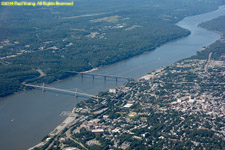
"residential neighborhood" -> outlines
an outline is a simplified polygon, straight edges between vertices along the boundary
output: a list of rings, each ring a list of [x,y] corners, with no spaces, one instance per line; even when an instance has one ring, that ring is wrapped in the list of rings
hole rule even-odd
[[[49,135],[51,140],[47,141],[44,139],[45,143],[43,147],[46,149],[68,149],[68,147],[76,149],[162,149],[222,149],[225,144],[225,129],[224,125],[225,119],[225,77],[224,79],[225,70],[224,55],[218,56],[212,52],[208,52],[207,57],[203,58],[197,58],[198,56],[179,61],[169,66],[163,67],[135,81],[130,81],[115,89],[111,89],[107,92],[102,92],[98,94],[98,98],[91,98],[78,104],[71,115],[75,113],[76,118],[73,123],[58,134],[53,135]]]

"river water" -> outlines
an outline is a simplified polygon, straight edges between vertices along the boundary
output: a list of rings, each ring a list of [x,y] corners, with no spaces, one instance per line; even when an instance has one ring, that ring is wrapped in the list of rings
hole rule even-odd
[[[59,115],[64,111],[71,111],[78,102],[82,100],[81,98],[75,99],[73,96],[50,92],[45,92],[43,93],[39,90],[33,90],[31,91],[19,93],[9,97],[0,99],[0,141],[1,149],[8,150],[23,150],[35,145],[46,135],[65,119],[65,116]],[[220,35],[210,31],[197,27],[199,23],[207,21],[225,14],[225,6],[221,6],[218,10],[208,13],[196,16],[188,17],[176,24],[191,31],[191,35],[182,39],[171,42],[160,47],[155,50],[112,65],[107,66],[96,71],[94,71],[95,73],[116,75],[120,76],[138,78],[162,66],[171,64],[179,60],[193,55],[203,47],[211,44],[220,38]],[[51,84],[51,86],[71,90],[75,90],[75,88],[79,88],[79,90],[90,94],[96,94],[101,91],[106,91],[110,88],[114,88],[124,83],[126,80],[120,80],[116,83],[114,79],[109,79],[105,82],[102,77],[96,77],[93,81],[92,77],[85,76],[83,79],[78,76],[72,78]]]

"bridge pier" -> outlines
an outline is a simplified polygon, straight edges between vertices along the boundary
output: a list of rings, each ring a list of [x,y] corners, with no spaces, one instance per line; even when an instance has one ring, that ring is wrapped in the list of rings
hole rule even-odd
[[[95,73],[81,72],[74,72],[81,75],[81,76],[83,80],[84,75],[87,75],[92,76],[93,81],[96,75],[97,76],[104,77],[105,82],[107,77],[110,78],[115,78],[117,83],[118,81],[118,79],[125,79],[129,81],[134,80],[134,79],[126,77],[111,75],[99,74]]]
[[[46,91],[45,90],[45,84],[43,82],[42,87],[42,92]]]
[[[78,96],[77,91],[77,87],[75,90],[75,96],[77,99]]]

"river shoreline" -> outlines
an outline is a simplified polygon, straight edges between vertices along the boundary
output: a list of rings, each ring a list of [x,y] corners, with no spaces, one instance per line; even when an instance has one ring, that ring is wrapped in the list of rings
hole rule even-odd
[[[161,67],[141,77],[135,80],[142,80],[140,79],[148,80],[155,75],[152,74],[157,73],[162,71],[160,70],[162,70],[167,66],[162,66],[164,67]],[[223,34],[221,32],[209,30],[198,25],[202,24],[200,22],[197,26],[200,28],[202,28],[208,31],[211,31],[215,33],[220,35],[222,37],[218,40],[221,40],[223,36]],[[71,113],[62,123],[62,124],[71,118],[71,114],[72,116],[76,107],[75,106]],[[28,149],[30,150],[34,149],[32,148],[43,146],[45,143],[42,142],[36,145],[31,148]],[[75,113],[76,117],[75,116],[74,120],[71,121],[70,124],[65,125],[63,129],[61,131],[66,128],[70,127],[72,121],[73,122],[74,122],[77,116]],[[84,72],[86,73],[93,72],[91,71],[96,71],[100,68],[94,68],[92,69]],[[55,130],[57,130],[60,125],[58,125],[53,131],[48,134],[52,136],[51,137],[55,136],[56,135],[58,134],[51,135]],[[167,43],[173,42],[174,41],[171,41]],[[188,57],[184,59],[190,58]],[[162,47],[164,45],[163,43]],[[186,37],[181,37],[184,38]],[[180,39],[175,39],[178,40]],[[166,42],[165,44],[167,44]],[[180,61],[179,59],[178,61]],[[176,63],[175,61],[174,63]]]
[[[153,74],[156,72],[160,72],[164,68],[166,67],[165,66],[161,67],[157,69],[156,70],[149,73],[135,80],[138,80],[142,79],[149,80],[152,76],[153,78]],[[182,40],[180,39],[187,37],[185,36],[186,37],[181,37],[181,38],[170,41],[163,44],[158,47],[160,47],[172,42],[179,40]],[[92,69],[91,69],[87,71],[85,71],[85,73],[89,73],[93,71],[96,71],[100,68],[94,68]],[[43,144],[45,143],[42,142],[33,147],[28,150],[31,150],[36,147],[38,147]],[[219,33],[221,32],[213,31],[214,32],[217,34],[218,34],[222,37],[220,39],[222,38],[223,34]],[[69,119],[70,119],[71,115],[69,115],[62,123]],[[62,130],[69,127],[70,125],[71,124],[67,124]],[[56,130],[57,130],[57,128],[61,125],[59,125],[50,133],[49,134],[49,135]],[[208,29],[206,29],[198,25],[202,24],[200,22],[197,26],[197,27],[202,28],[206,30]],[[73,113],[73,112],[76,107],[75,106],[71,113],[72,115]],[[179,24],[175,24],[177,25],[180,27],[182,27],[178,25]],[[144,53],[140,54],[141,55],[145,53],[144,51]],[[146,52],[146,53],[150,52],[148,51]],[[207,30],[209,31],[211,31],[211,30]],[[157,46],[156,50],[158,48]],[[118,63],[120,62],[115,62]],[[75,121],[74,119],[73,122]],[[187,36],[189,36],[188,34]],[[180,61],[179,59],[178,61]],[[175,61],[174,63],[176,63]]]
[[[192,33],[190,33],[186,35],[182,35],[182,36],[171,40],[164,43],[159,46],[154,48],[154,49],[144,51],[143,53],[140,53],[136,55],[132,56],[129,57],[115,62],[114,63],[110,63],[106,65],[97,67],[84,71],[84,73],[88,73],[99,70],[100,68],[107,67],[111,65],[114,65],[122,62],[125,61],[129,60],[142,55],[146,53],[148,53],[152,51],[156,50],[156,49],[161,47],[172,42],[174,42],[182,39],[190,35]],[[22,90],[18,90],[18,91],[8,95],[6,95],[2,97],[0,97],[0,100],[4,98],[8,97],[21,93],[28,91],[33,89],[34,88],[28,89],[22,87]],[[52,84],[58,82],[71,78],[75,77],[74,75],[70,75],[72,76],[65,77],[61,79],[55,79],[57,80],[49,83],[47,84]],[[43,72],[38,72],[41,70],[39,69],[36,71],[41,74],[40,75],[38,78],[40,78],[44,76],[45,76],[47,75]],[[25,81],[24,81],[21,83],[22,85],[27,82]]]
[[[52,129],[61,124],[66,118],[59,116],[62,111],[70,111],[74,108],[76,104],[84,99],[75,100],[74,97],[47,92],[43,93],[39,90],[30,90],[27,92],[23,92],[6,98],[1,101],[0,114],[2,122],[0,126],[0,131],[4,136],[0,137],[3,149],[26,149],[39,142],[44,136],[52,131]],[[101,67],[95,73],[104,74],[112,74],[122,76],[134,77],[138,79],[155,70],[163,66],[169,65],[177,61],[193,55],[204,46],[213,43],[219,39],[219,35],[213,32],[209,32],[200,28],[196,28],[195,22],[191,24],[187,21],[182,23],[188,26],[194,32],[189,36],[175,41],[160,47],[153,51],[136,56],[124,61],[107,66]],[[105,82],[100,78],[96,78],[93,81],[92,77],[86,77],[82,80],[80,76],[71,77],[72,77],[62,81],[55,82],[50,85],[59,88],[69,89],[78,88],[88,93],[95,95],[100,91],[105,91],[111,88],[117,87],[123,84],[122,81],[117,83],[113,80],[108,80]],[[208,14],[205,18],[216,18],[213,10],[212,15]],[[198,18],[192,19],[199,23],[203,16],[199,16]],[[225,14],[223,10],[221,14]],[[13,122],[9,121],[13,119]],[[23,135],[22,137],[18,135]]]

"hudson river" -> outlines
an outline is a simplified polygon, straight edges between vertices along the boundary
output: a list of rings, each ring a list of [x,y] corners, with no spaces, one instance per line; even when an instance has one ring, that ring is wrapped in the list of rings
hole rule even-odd
[[[51,92],[46,92],[42,93],[41,90],[31,90],[33,91],[24,92],[5,98],[0,99],[0,141],[1,149],[6,150],[23,150],[35,145],[41,141],[41,139],[51,131],[67,117],[60,115],[63,111],[71,111],[78,102],[82,100],[81,98],[75,99],[75,97],[68,95],[59,94]],[[169,65],[179,60],[193,55],[203,47],[211,44],[220,38],[220,35],[210,31],[197,27],[199,23],[204,22],[225,14],[225,6],[221,6],[218,10],[209,13],[185,18],[185,19],[176,24],[191,31],[191,35],[187,37],[171,42],[160,47],[155,50],[132,58],[100,69],[93,72],[101,74],[108,74],[134,78],[138,78],[162,66]],[[108,79],[105,83],[103,77],[97,77],[93,81],[91,76],[85,76],[83,79],[79,76],[51,84],[50,86],[66,89],[74,90],[77,88],[84,92],[91,94],[96,94],[101,91],[106,91],[110,88],[114,88],[124,83],[126,80],[119,80],[116,84],[115,79]]]

